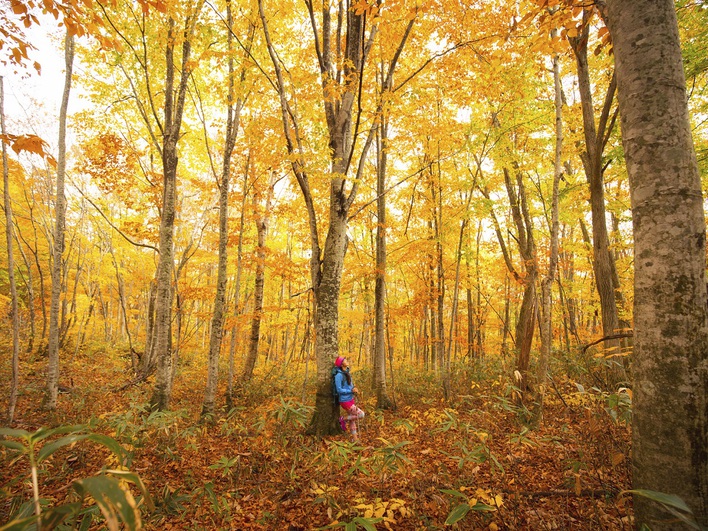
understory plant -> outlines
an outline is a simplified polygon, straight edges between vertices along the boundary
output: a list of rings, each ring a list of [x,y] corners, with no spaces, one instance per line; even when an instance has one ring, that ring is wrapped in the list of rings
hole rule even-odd
[[[98,507],[104,518],[106,527],[111,531],[118,531],[122,522],[129,529],[141,529],[140,505],[144,505],[150,509],[154,508],[150,496],[140,477],[136,474],[126,470],[105,470],[99,475],[76,480],[71,483],[71,501],[42,510],[50,502],[40,497],[39,473],[42,466],[57,450],[84,440],[88,440],[106,447],[124,464],[125,451],[117,441],[105,435],[88,431],[84,425],[49,428],[42,427],[32,433],[21,429],[0,428],[0,445],[8,449],[9,466],[24,458],[28,460],[32,489],[32,500],[21,505],[8,523],[0,527],[0,531],[19,531],[35,529],[71,529],[88,530],[92,523]],[[134,484],[142,494],[137,502],[131,494],[128,483]],[[94,501],[87,507],[83,507],[86,499]]]

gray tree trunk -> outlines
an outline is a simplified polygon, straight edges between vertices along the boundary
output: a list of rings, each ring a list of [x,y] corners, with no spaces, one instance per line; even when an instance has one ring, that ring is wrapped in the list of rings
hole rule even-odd
[[[10,287],[12,330],[12,347],[11,362],[12,372],[7,414],[7,424],[12,425],[17,401],[19,382],[19,314],[17,292],[15,278],[15,267],[13,250],[14,236],[14,226],[12,216],[12,207],[10,194],[9,175],[6,141],[2,140],[2,157],[4,192],[3,196],[5,215],[8,270],[8,278]],[[4,107],[4,88],[3,77],[0,75],[0,133],[6,135]]]
[[[262,321],[265,279],[266,238],[267,234],[268,220],[274,188],[271,174],[271,181],[268,186],[267,198],[265,203],[264,210],[261,214],[256,216],[257,239],[256,264],[254,291],[254,304],[248,350],[240,382],[246,382],[251,380],[257,359],[260,340],[260,330]],[[258,202],[258,195],[254,195],[254,207]]]
[[[231,334],[229,350],[229,368],[226,397],[226,403],[228,408],[232,408],[234,404],[235,354],[239,331],[238,317],[241,311],[240,304],[241,278],[243,266],[243,240],[245,221],[245,207],[248,194],[248,183],[249,161],[247,161],[244,176],[242,192],[243,193],[241,205],[236,261],[236,275],[234,289],[234,299],[233,303],[234,311],[233,315],[235,323],[231,330]]]
[[[175,57],[174,50],[176,33],[175,20],[170,17],[168,24],[168,42],[165,53],[166,72],[164,89],[165,93],[162,153],[163,183],[162,212],[159,233],[159,246],[160,252],[156,275],[155,323],[154,342],[156,365],[156,378],[153,393],[150,402],[152,408],[161,410],[168,409],[171,396],[173,380],[171,338],[172,304],[173,300],[172,275],[174,264],[174,226],[177,197],[177,172],[178,160],[177,151],[188,83],[190,78],[190,63],[191,41],[202,2],[199,2],[192,13],[186,17],[182,45],[181,70],[177,86],[175,88]]]
[[[504,167],[505,184],[510,203],[513,220],[517,230],[516,240],[525,270],[521,275],[514,266],[498,220],[493,210],[491,212],[496,234],[499,242],[507,269],[524,288],[522,301],[515,330],[515,345],[517,353],[516,370],[516,375],[518,386],[524,392],[531,390],[531,384],[529,376],[530,355],[534,332],[536,313],[536,281],[538,274],[536,250],[532,224],[528,209],[526,194],[521,174],[517,172],[516,183],[513,182],[508,169]],[[480,189],[484,196],[489,200],[489,194],[486,190]],[[505,320],[505,330],[508,322],[508,316]]]
[[[610,119],[610,111],[615,91],[615,78],[610,82],[599,121],[596,126],[587,50],[590,22],[591,10],[584,10],[584,23],[580,36],[568,39],[576,58],[579,90],[583,115],[583,127],[585,139],[585,151],[582,156],[582,160],[587,180],[589,185],[592,223],[593,267],[596,286],[600,301],[603,331],[604,336],[615,334],[619,326],[617,303],[614,279],[614,258],[611,253],[606,218],[602,154],[613,125]],[[606,344],[607,347],[617,346],[618,342]]]
[[[553,73],[555,92],[555,141],[554,174],[551,203],[551,230],[550,253],[547,274],[541,281],[541,321],[540,333],[541,339],[541,347],[536,380],[538,384],[537,391],[537,398],[538,407],[535,415],[537,420],[540,420],[543,410],[543,401],[552,346],[552,289],[558,263],[559,213],[559,183],[563,172],[562,159],[563,130],[562,125],[562,88],[558,55],[553,56]]]
[[[391,408],[392,403],[387,391],[386,372],[385,339],[385,307],[386,287],[385,283],[386,273],[386,206],[385,183],[387,164],[387,153],[388,123],[384,117],[379,128],[379,142],[377,146],[377,218],[376,241],[375,290],[375,338],[374,361],[374,388],[376,395],[378,408],[387,409]]]
[[[29,333],[27,339],[27,343],[26,352],[31,353],[34,347],[34,342],[36,334],[35,298],[34,289],[34,280],[32,270],[32,265],[23,248],[22,244],[27,241],[21,236],[18,225],[17,230],[17,247],[23,259],[27,275],[27,278],[22,277],[27,290],[27,304],[29,316]]]
[[[224,330],[224,319],[226,302],[228,255],[228,201],[232,154],[238,133],[240,118],[240,114],[243,104],[242,97],[235,102],[235,78],[233,52],[233,37],[232,33],[233,21],[231,2],[227,0],[227,25],[228,85],[227,118],[225,132],[225,139],[222,160],[221,178],[219,184],[219,243],[218,254],[217,283],[211,324],[208,359],[207,381],[202,411],[202,416],[214,414],[219,371],[219,361]],[[245,76],[245,66],[241,72],[241,81]]]
[[[56,410],[58,394],[59,370],[59,319],[62,282],[62,259],[64,248],[66,201],[64,189],[64,184],[66,165],[66,124],[73,66],[74,50],[74,36],[67,30],[65,41],[65,82],[60,111],[57,168],[57,180],[55,214],[55,222],[52,269],[52,285],[50,309],[48,348],[47,393],[45,406],[50,411]]]
[[[608,0],[607,18],[614,45],[622,134],[630,186],[635,246],[633,402],[633,485],[635,489],[646,489],[678,495],[686,502],[700,525],[708,526],[708,323],[705,275],[706,263],[706,234],[700,178],[692,138],[687,106],[686,89],[674,2],[670,0]],[[656,503],[641,496],[634,496],[636,525],[647,524],[654,530],[682,528],[681,524]]]

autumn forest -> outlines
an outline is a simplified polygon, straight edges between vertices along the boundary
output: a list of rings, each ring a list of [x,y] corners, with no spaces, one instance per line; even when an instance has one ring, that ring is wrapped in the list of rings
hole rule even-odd
[[[5,243],[0,249],[0,419],[0,530],[41,529],[608,529],[706,529],[708,522],[708,332],[704,199],[708,183],[708,5],[702,0],[322,0],[7,0],[0,5],[0,97]],[[61,61],[62,83],[52,87],[58,109],[36,98],[20,106],[8,104],[29,77],[40,79],[48,61]],[[332,368],[339,356],[346,358],[364,417],[347,425],[333,388]]]

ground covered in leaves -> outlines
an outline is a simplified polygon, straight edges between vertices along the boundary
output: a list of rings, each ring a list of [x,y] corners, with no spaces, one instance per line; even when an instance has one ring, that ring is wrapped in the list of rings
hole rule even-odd
[[[370,375],[365,369],[354,373],[357,384],[364,392],[360,404],[368,414],[361,426],[361,444],[350,443],[345,434],[318,439],[303,434],[311,415],[314,392],[311,385],[303,385],[305,371],[293,365],[266,367],[242,393],[235,408],[221,412],[209,423],[199,421],[205,377],[198,364],[187,359],[178,376],[170,412],[151,412],[146,408],[151,382],[120,392],[114,390],[128,379],[125,359],[95,353],[80,355],[62,366],[62,382],[68,389],[60,397],[60,409],[52,416],[40,409],[46,360],[23,364],[22,390],[14,427],[31,431],[43,426],[84,423],[90,431],[111,436],[127,450],[123,462],[104,447],[85,440],[63,448],[39,465],[39,491],[47,507],[72,500],[71,481],[125,466],[142,477],[155,505],[150,510],[135,490],[145,529],[228,529],[297,530],[324,528],[412,530],[452,529],[543,529],[615,530],[632,528],[631,498],[620,493],[629,487],[629,457],[628,396],[593,390],[587,393],[577,379],[557,376],[545,399],[543,420],[537,427],[524,424],[528,411],[514,399],[515,389],[507,378],[503,360],[486,360],[456,367],[453,377],[453,398],[445,402],[436,376],[421,369],[402,368],[396,373],[395,411],[376,411],[372,393],[367,390]],[[3,447],[0,451],[0,523],[27,511],[32,495],[28,460]],[[0,379],[10,381],[4,367]],[[94,520],[91,529],[104,528]]]

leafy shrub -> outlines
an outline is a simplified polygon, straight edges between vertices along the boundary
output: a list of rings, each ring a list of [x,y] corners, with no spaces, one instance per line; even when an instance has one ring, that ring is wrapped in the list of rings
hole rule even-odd
[[[43,510],[48,502],[40,498],[38,477],[40,465],[61,448],[86,439],[105,446],[124,463],[125,451],[115,439],[99,433],[87,432],[84,425],[58,427],[52,429],[41,427],[33,433],[21,429],[0,428],[0,443],[14,453],[13,462],[24,457],[28,458],[33,494],[34,516],[27,515],[30,504],[25,504],[0,531],[20,531],[32,529],[60,529],[67,520],[75,522],[81,520],[81,529],[88,529],[92,523],[96,510],[82,508],[87,497],[93,501],[103,515],[106,525],[110,531],[118,531],[121,521],[130,529],[139,529],[141,525],[139,505],[143,502],[152,509],[152,501],[139,475],[123,470],[108,470],[100,475],[76,480],[71,485],[75,501],[59,505]],[[132,483],[138,487],[142,495],[140,502],[136,502],[125,482]],[[55,435],[60,437],[50,441]]]

